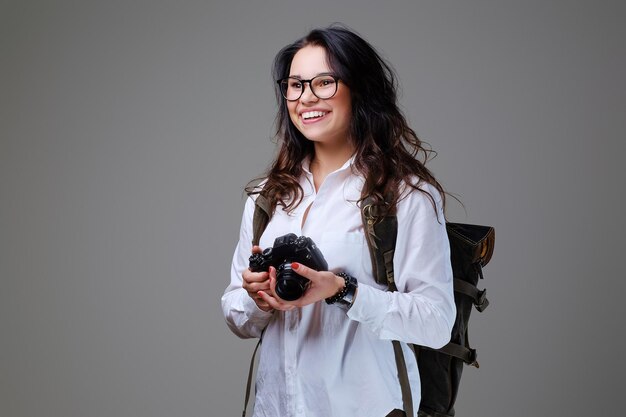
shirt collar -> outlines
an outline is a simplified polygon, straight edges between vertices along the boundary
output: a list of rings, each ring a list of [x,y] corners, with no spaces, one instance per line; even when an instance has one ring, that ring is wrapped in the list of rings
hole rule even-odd
[[[331,174],[343,171],[350,169],[352,165],[354,162],[356,156],[354,153],[340,168],[332,172]],[[311,158],[307,156],[303,161],[302,163],[302,167],[305,173],[309,175],[313,175],[312,174],[310,170],[310,166]]]

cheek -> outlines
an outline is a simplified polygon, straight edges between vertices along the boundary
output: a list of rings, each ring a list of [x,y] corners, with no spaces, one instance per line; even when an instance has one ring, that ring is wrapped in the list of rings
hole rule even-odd
[[[343,108],[342,107],[341,116],[341,121],[342,125],[346,126],[350,125],[352,117],[351,107],[347,106]]]
[[[287,107],[289,115],[290,118],[293,123],[296,123],[298,118],[298,116],[296,110],[296,105],[294,104],[288,104]]]
[[[342,124],[350,124],[352,116],[352,111],[351,100],[348,94],[342,94],[342,96],[338,97],[341,100],[338,100],[336,108],[341,115],[341,120]],[[344,91],[343,93],[348,93]]]

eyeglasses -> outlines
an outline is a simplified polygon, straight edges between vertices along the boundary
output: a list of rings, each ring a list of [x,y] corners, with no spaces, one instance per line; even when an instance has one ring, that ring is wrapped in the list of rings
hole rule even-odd
[[[311,91],[315,96],[321,99],[328,99],[334,96],[337,91],[339,78],[333,75],[320,75],[308,80],[304,80],[293,77],[288,77],[277,81],[280,87],[281,92],[284,98],[289,101],[297,101],[302,95],[305,88],[305,83],[308,83]]]

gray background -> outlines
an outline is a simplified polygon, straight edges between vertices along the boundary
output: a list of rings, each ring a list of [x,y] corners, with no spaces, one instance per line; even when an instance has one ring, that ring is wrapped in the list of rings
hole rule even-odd
[[[274,153],[272,122],[275,110],[269,64],[277,51],[312,28],[342,20],[372,42],[395,66],[402,84],[402,106],[416,132],[440,153],[430,165],[447,189],[461,198],[467,211],[451,200],[448,213],[450,220],[489,224],[497,229],[496,253],[483,281],[493,305],[484,313],[473,315],[470,338],[479,351],[481,369],[466,368],[457,407],[459,416],[495,417],[620,415],[624,372],[624,269],[623,170],[621,166],[626,128],[626,52],[624,46],[626,8],[623,1],[367,1],[262,2],[21,0],[0,2],[0,415],[10,417],[53,416],[238,416],[253,341],[238,340],[225,326],[219,305],[238,231],[246,181],[262,173]]]

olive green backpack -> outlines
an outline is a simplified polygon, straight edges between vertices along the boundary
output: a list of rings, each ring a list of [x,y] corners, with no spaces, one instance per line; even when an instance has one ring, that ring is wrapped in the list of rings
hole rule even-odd
[[[483,278],[482,268],[487,265],[493,254],[495,239],[494,227],[477,225],[446,222],[446,226],[451,252],[451,261],[453,273],[456,310],[456,318],[451,334],[451,341],[441,349],[433,349],[422,346],[409,344],[416,356],[421,382],[421,400],[417,417],[453,417],[455,413],[454,405],[456,400],[464,364],[479,367],[475,349],[470,348],[468,337],[468,323],[473,306],[481,313],[489,304],[485,289],[481,290],[477,288],[478,280]],[[380,215],[377,205],[373,204],[373,199],[366,198],[362,203],[361,211],[372,263],[374,277],[377,283],[387,285],[389,291],[397,291],[394,280],[393,261],[398,225],[395,214]],[[414,416],[412,399],[406,366],[400,343],[393,340],[393,345],[401,388],[405,413],[409,416]],[[262,193],[257,196],[253,221],[253,245],[258,245],[261,236],[272,216],[271,208],[266,197]],[[243,416],[245,417],[250,391],[253,364],[251,364],[246,392]]]

